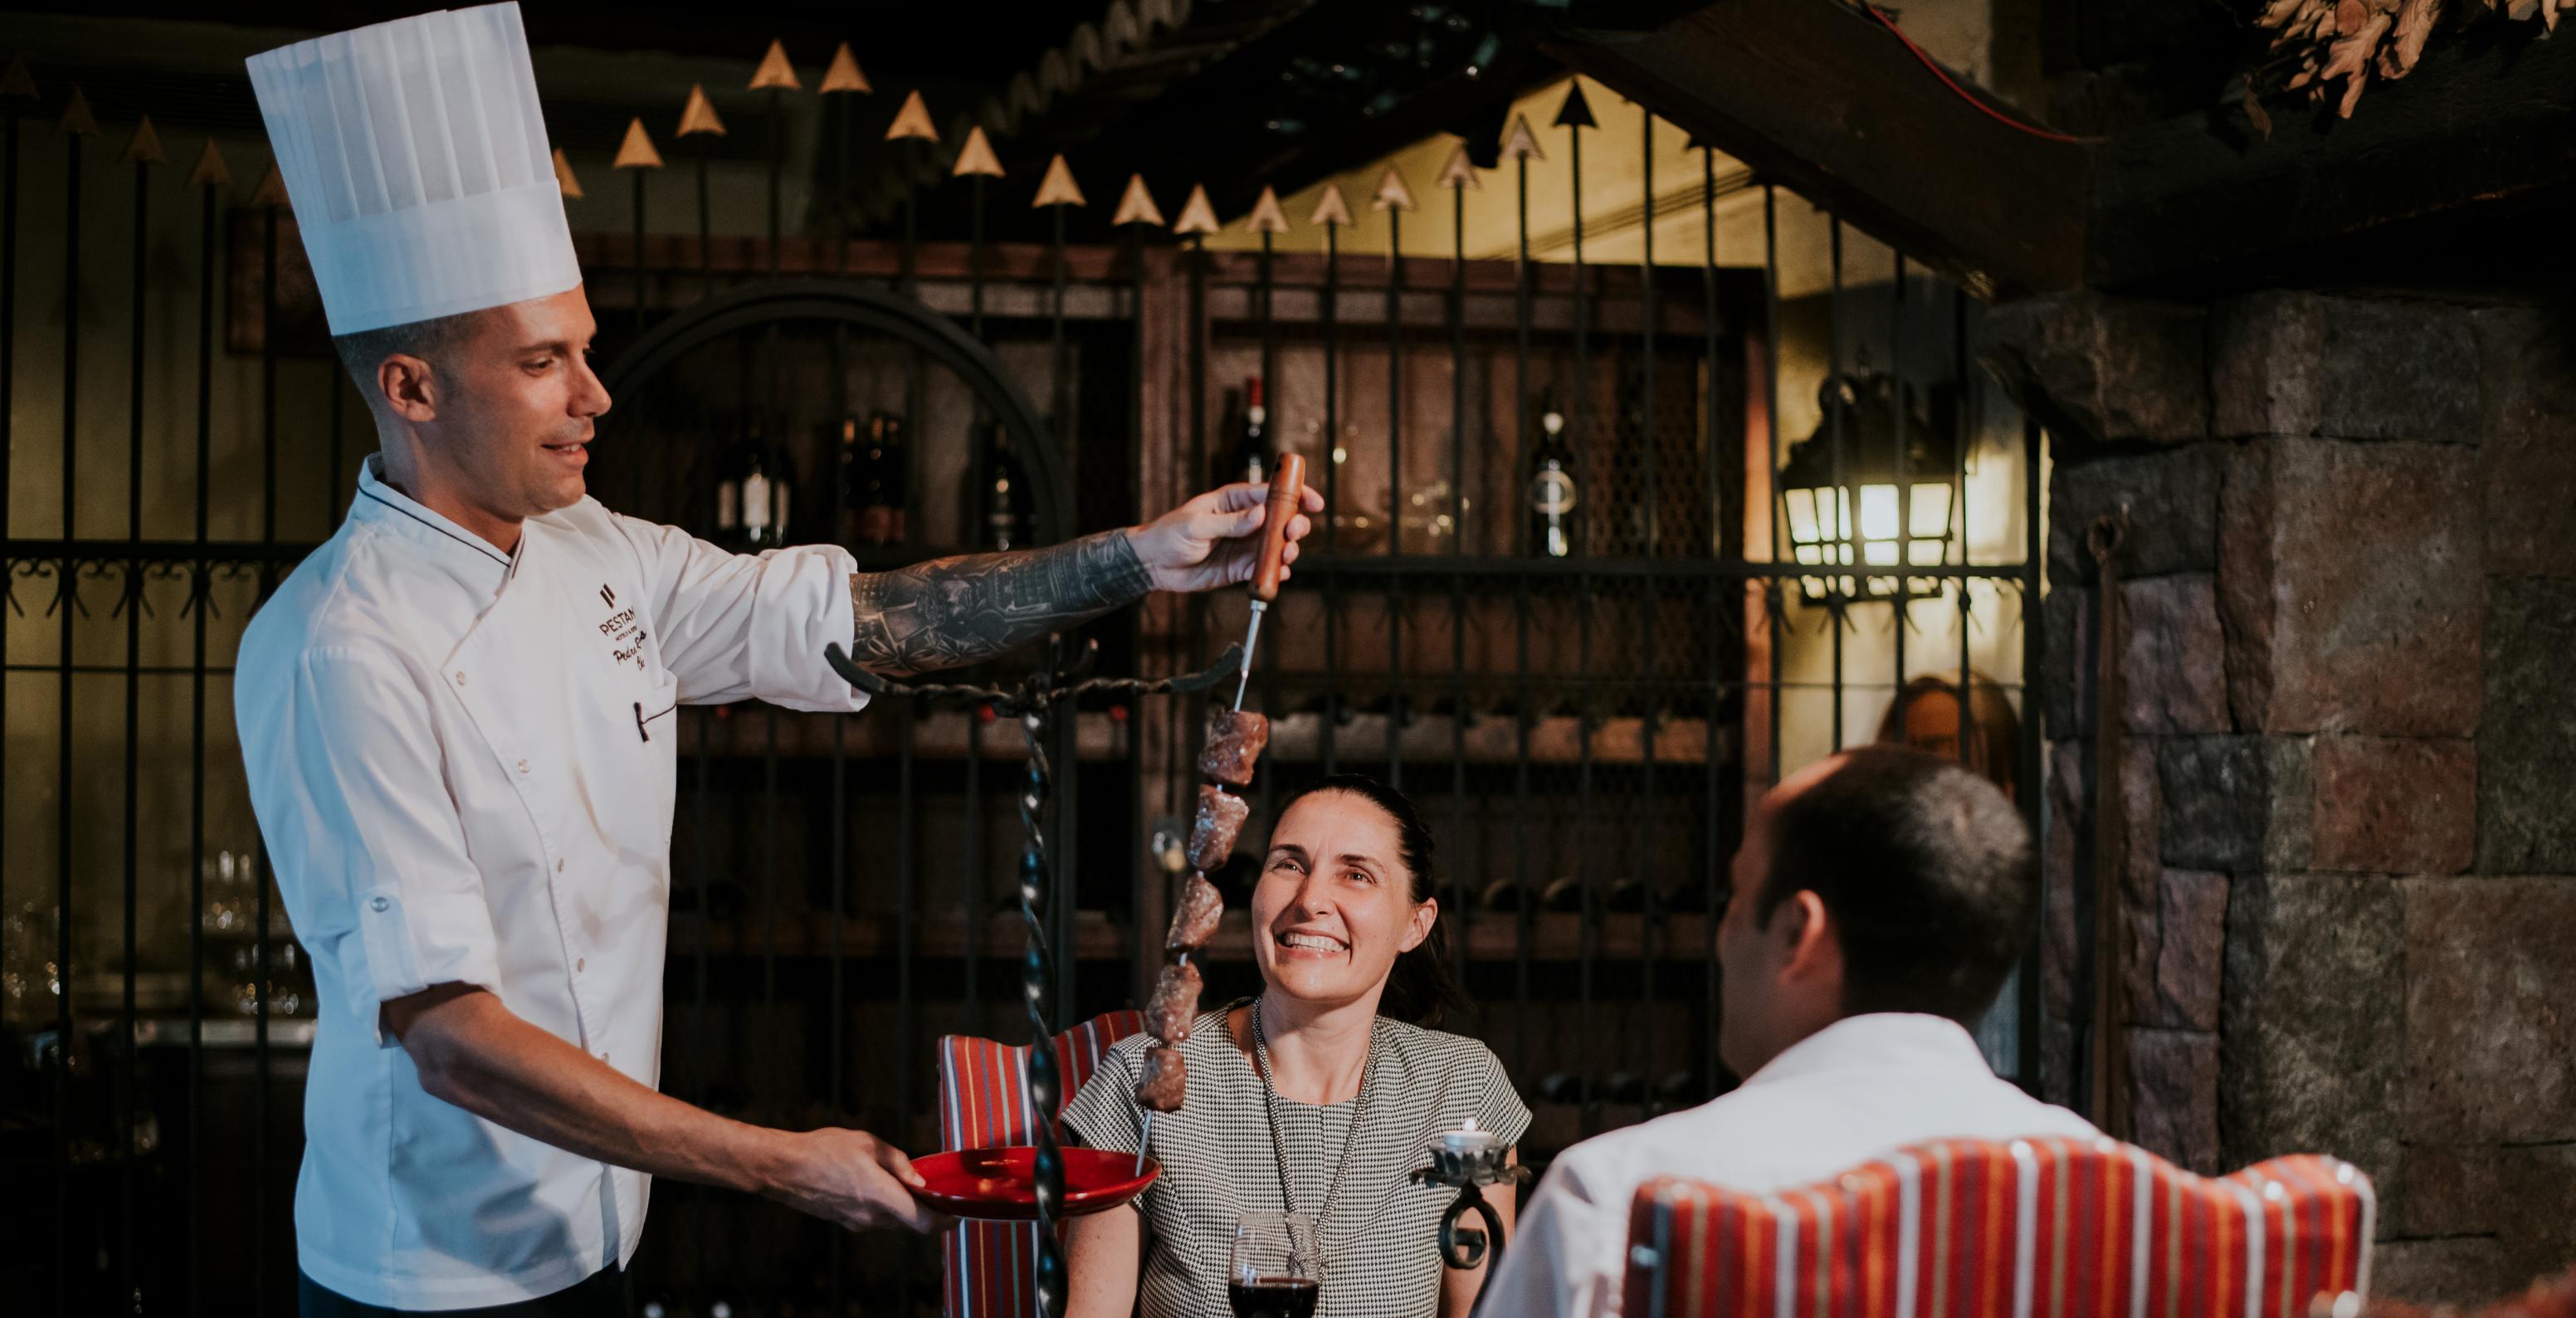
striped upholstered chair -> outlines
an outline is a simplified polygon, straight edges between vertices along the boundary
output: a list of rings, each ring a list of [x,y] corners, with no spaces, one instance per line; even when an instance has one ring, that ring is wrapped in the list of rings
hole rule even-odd
[[[963,1149],[1032,1144],[1035,1122],[1023,1087],[1030,1047],[1006,1045],[985,1039],[950,1035],[938,1040],[937,1055],[942,1148]],[[943,1244],[944,1313],[950,1318],[1028,1318],[1035,1314],[1036,1230],[1033,1224],[967,1223],[949,1233]],[[1056,1036],[1053,1044],[1063,1099],[1069,1099],[1090,1078],[1110,1045],[1144,1028],[1141,1013],[1120,1010],[1098,1017]]]
[[[1650,1181],[1633,1198],[1623,1310],[1629,1318],[2307,1318],[2316,1298],[2357,1297],[2332,1307],[2347,1318],[2367,1291],[2375,1204],[2369,1179],[2350,1165],[2312,1154],[2278,1158],[2216,1180],[2193,1175],[2137,1148],[2110,1141],[2052,1138],[2005,1142],[1945,1141],[1913,1146],[1812,1187],[1756,1196],[1671,1177]]]

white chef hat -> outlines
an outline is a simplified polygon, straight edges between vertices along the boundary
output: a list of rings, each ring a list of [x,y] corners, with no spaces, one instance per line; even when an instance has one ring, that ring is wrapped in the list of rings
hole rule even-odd
[[[339,336],[561,293],[580,281],[516,2],[419,15],[296,43],[252,57],[247,65],[333,335]]]

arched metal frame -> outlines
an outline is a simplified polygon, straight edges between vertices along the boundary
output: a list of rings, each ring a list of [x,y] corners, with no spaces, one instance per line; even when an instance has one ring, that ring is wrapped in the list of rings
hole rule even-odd
[[[613,397],[631,393],[688,352],[741,331],[787,321],[837,323],[879,333],[914,346],[961,378],[975,397],[1006,430],[1025,465],[1037,519],[1036,538],[1040,544],[1060,542],[1070,534],[1075,520],[1066,459],[996,354],[948,318],[915,299],[869,285],[814,279],[767,279],[696,304],[641,336],[612,362],[602,381]]]

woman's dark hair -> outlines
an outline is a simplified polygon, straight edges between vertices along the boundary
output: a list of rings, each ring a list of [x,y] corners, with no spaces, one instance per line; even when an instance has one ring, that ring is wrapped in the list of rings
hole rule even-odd
[[[1441,912],[1426,937],[1411,950],[1400,954],[1390,971],[1378,1013],[1426,1027],[1436,1027],[1448,1011],[1465,1009],[1467,1002],[1453,975],[1450,960],[1447,913]],[[1384,812],[1395,824],[1398,836],[1398,859],[1410,877],[1409,895],[1416,904],[1432,898],[1437,891],[1434,836],[1416,806],[1405,796],[1370,776],[1337,772],[1296,793],[1280,807],[1280,818],[1297,802],[1317,794],[1335,792],[1362,798]]]

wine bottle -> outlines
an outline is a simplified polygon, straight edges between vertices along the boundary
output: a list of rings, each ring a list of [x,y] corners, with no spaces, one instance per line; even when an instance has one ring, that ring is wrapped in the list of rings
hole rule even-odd
[[[1507,913],[1518,912],[1524,896],[1523,884],[1507,877],[1487,884],[1480,897],[1480,904],[1488,911]]]
[[[1563,558],[1573,554],[1574,515],[1579,495],[1575,480],[1573,454],[1562,434],[1566,419],[1556,407],[1553,388],[1542,391],[1539,420],[1540,433],[1531,453],[1527,485],[1530,550],[1539,556]]]
[[[1008,430],[997,419],[979,414],[969,434],[975,456],[967,484],[968,504],[967,528],[981,548],[997,551],[1028,547],[1034,533],[1034,508],[1021,464],[1011,444]]]
[[[769,444],[762,422],[754,420],[745,448],[746,465],[738,480],[736,502],[739,509],[738,547],[750,553],[782,546],[794,481],[784,453]]]
[[[716,462],[715,503],[712,540],[729,549],[742,548],[742,511],[741,498],[743,479],[756,467],[748,435],[736,428],[733,438],[725,444]]]
[[[1623,877],[1610,884],[1603,898],[1604,909],[1608,912],[1626,914],[1641,913],[1645,907],[1646,888],[1643,882],[1633,877]]]
[[[1272,460],[1262,377],[1255,376],[1248,378],[1242,394],[1242,405],[1238,411],[1235,392],[1227,391],[1222,432],[1225,442],[1217,460],[1216,484],[1242,482],[1267,484]]]
[[[1579,1075],[1570,1071],[1558,1071],[1547,1074],[1537,1085],[1537,1096],[1543,1102],[1555,1104],[1572,1104],[1582,1100],[1583,1081]]]
[[[1586,885],[1573,877],[1561,877],[1548,884],[1540,895],[1540,909],[1553,912],[1579,912],[1583,909]]]
[[[880,410],[869,417],[862,431],[855,418],[845,420],[845,443],[851,459],[844,498],[853,518],[856,540],[863,544],[879,546],[902,544],[906,538],[907,473],[906,424],[901,415]]]

